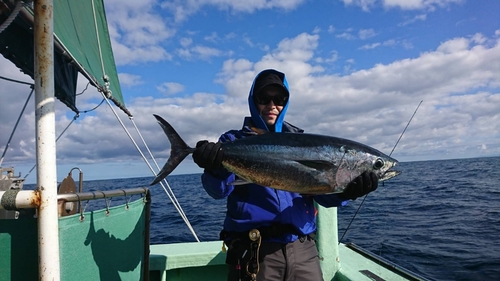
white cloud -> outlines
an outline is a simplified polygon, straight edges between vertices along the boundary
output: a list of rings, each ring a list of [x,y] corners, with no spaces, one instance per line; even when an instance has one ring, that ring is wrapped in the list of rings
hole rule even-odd
[[[348,40],[352,40],[355,39],[355,36],[353,35],[348,31],[344,32],[335,36],[338,38],[344,39]]]
[[[374,29],[362,29],[358,30],[358,32],[357,36],[353,35],[354,29],[352,28],[348,28],[342,33],[336,35],[337,39],[338,38],[349,40],[353,40],[358,38],[362,40],[363,40],[376,36],[377,34]]]
[[[362,49],[374,49],[382,45],[380,44],[382,43],[378,43],[378,42],[376,43],[368,44],[364,45],[361,47],[359,48]]]
[[[227,56],[231,56],[232,52],[224,52],[218,49],[210,47],[198,45],[191,47],[187,49],[177,49],[176,52],[178,56],[186,60],[210,60],[210,58],[214,57]]]
[[[360,29],[358,33],[360,39],[364,40],[368,38],[370,38],[376,36],[376,32],[372,29]]]
[[[377,2],[374,0],[341,0],[343,1],[345,5],[353,5],[361,7],[363,11],[369,11],[370,7],[371,7]]]
[[[392,39],[390,39],[381,43],[379,42],[368,44],[362,46],[358,49],[366,50],[370,49],[374,49],[378,47],[385,46],[393,46],[397,44],[396,40]]]
[[[184,91],[185,90],[185,86],[181,84],[173,82],[165,82],[157,87],[157,90],[162,93],[166,95],[173,95]]]
[[[309,57],[305,56],[292,67],[290,61],[274,61],[273,66],[286,71],[291,88],[293,102],[289,110],[289,119],[310,131],[340,135],[366,142],[377,140],[370,144],[384,150],[390,149],[419,101],[424,100],[422,107],[407,135],[412,135],[412,139],[405,138],[397,152],[404,157],[427,153],[427,158],[432,158],[433,151],[439,151],[446,154],[456,150],[467,153],[462,143],[481,145],[470,133],[471,129],[478,136],[500,136],[500,111],[499,105],[500,93],[494,91],[476,94],[474,89],[486,87],[499,87],[500,79],[496,74],[500,69],[500,47],[498,43],[490,48],[477,44],[472,39],[462,38],[446,41],[434,51],[428,52],[414,59],[407,59],[354,72],[345,76],[320,74],[322,68],[313,68],[307,62]],[[492,153],[500,146],[495,138],[487,137],[488,141],[487,146],[492,148],[488,153]],[[255,62],[256,69],[261,69],[260,65],[271,55],[267,55],[259,62]],[[255,73],[240,77],[251,80]],[[391,127],[395,129],[387,131],[381,138],[381,130],[387,130]],[[451,142],[448,137],[459,141]]]
[[[375,6],[380,5],[388,9],[393,8],[399,8],[405,10],[429,10],[431,11],[437,8],[442,8],[450,6],[452,4],[459,4],[464,2],[466,0],[377,0],[340,0],[347,6],[351,5],[360,7],[363,11],[367,12]]]
[[[205,36],[204,39],[206,41],[214,43],[218,42],[220,39],[218,35],[217,36],[217,32],[212,32],[209,36]]]
[[[465,50],[467,50],[469,45],[469,40],[465,38],[455,38],[455,39],[447,41],[441,44],[437,49],[438,52],[449,53],[453,53]]]
[[[500,154],[500,76],[500,46],[498,40],[479,34],[451,39],[411,59],[403,59],[355,71],[347,70],[345,75],[327,72],[326,60],[318,50],[322,38],[317,34],[301,33],[293,37],[282,39],[275,47],[254,61],[247,58],[230,58],[224,61],[218,74],[214,74],[214,80],[226,87],[223,93],[203,92],[175,95],[186,90],[182,84],[172,81],[160,85],[159,90],[166,96],[154,98],[150,96],[130,100],[128,107],[135,116],[135,120],[153,151],[164,158],[167,154],[166,139],[150,113],[158,113],[168,119],[190,145],[201,139],[215,140],[225,130],[239,128],[248,108],[246,100],[252,81],[257,73],[266,68],[275,68],[286,73],[291,88],[291,102],[286,120],[304,129],[308,132],[339,136],[363,142],[385,152],[390,151],[419,101],[425,100],[393,155],[400,160],[431,159],[448,156],[452,157]],[[65,162],[77,164],[101,161],[129,161],[140,158],[121,129],[110,124],[117,124],[110,110],[101,107],[90,115],[82,115],[68,131],[58,144],[58,157],[63,157]],[[32,162],[35,154],[34,123],[34,106],[30,103],[8,155],[10,163]],[[16,94],[3,96],[0,106],[0,130],[10,132],[14,123],[13,117],[24,101],[18,97],[29,94],[29,87],[7,83],[2,89]],[[27,78],[3,59],[0,63],[0,75],[8,73],[20,78]],[[72,114],[65,115],[62,106],[58,105],[58,133],[70,121]],[[90,108],[100,101],[98,93],[93,88],[92,98],[79,97],[84,103],[81,108]],[[122,73],[119,78],[132,85],[141,83],[141,76]],[[5,143],[7,135],[0,135],[0,143]],[[349,60],[347,65],[353,65],[355,61]],[[388,39],[387,44],[396,44]]]
[[[191,45],[193,42],[192,38],[188,38],[184,37],[180,39],[180,45],[185,48]]]
[[[130,87],[142,84],[143,83],[144,83],[141,78],[141,76],[132,74],[124,73],[119,73],[118,76],[119,76],[120,84],[124,86]]]
[[[446,7],[452,4],[459,4],[464,2],[464,0],[383,0],[384,7],[389,8],[400,8],[404,10],[413,10],[424,9],[433,10],[437,7],[441,8]]]
[[[319,57],[318,57],[314,60],[319,63],[333,63],[337,61],[338,59],[338,52],[334,50],[330,52],[330,56],[325,58]]]
[[[484,44],[488,39],[483,35],[479,33],[474,34],[471,38],[471,41],[477,44]]]
[[[174,15],[175,22],[181,22],[186,20],[191,16],[201,10],[206,6],[211,6],[217,9],[225,11],[229,11],[232,13],[252,13],[259,10],[278,9],[286,11],[294,10],[306,1],[304,0],[269,0],[247,1],[221,0],[190,1],[177,0],[165,1],[161,3],[161,8],[168,10]]]
[[[427,18],[427,14],[420,14],[410,19],[398,24],[398,26],[405,26],[416,22],[417,21],[425,21]]]
[[[115,58],[115,62],[118,66],[125,65],[143,63],[152,62],[156,62],[168,60],[172,60],[172,55],[166,51],[163,47],[157,46],[151,46],[136,48],[131,47],[121,44],[117,42],[113,42],[113,51]]]
[[[140,1],[125,1],[111,0],[105,2],[107,15],[108,25],[116,63],[120,65],[148,62],[153,62],[171,59],[171,56],[160,44],[175,34],[175,30],[167,27],[167,24],[158,12],[154,0]]]

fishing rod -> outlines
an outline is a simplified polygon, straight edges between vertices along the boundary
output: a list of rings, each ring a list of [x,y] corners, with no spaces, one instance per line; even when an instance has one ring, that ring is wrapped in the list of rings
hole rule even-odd
[[[410,124],[412,120],[419,108],[423,101],[422,99],[416,108],[413,114],[409,120],[406,126],[402,132],[396,143],[390,153],[389,155],[390,157],[401,139],[406,130]],[[340,239],[339,238],[339,245],[346,234],[352,223],[355,218],[359,212],[359,211],[365,200],[368,194],[366,194],[363,198],[362,202],[361,202],[352,218],[344,232]]]

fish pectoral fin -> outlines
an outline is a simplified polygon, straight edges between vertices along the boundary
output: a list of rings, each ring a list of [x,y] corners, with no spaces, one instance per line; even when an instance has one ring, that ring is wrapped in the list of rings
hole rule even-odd
[[[332,169],[334,166],[334,164],[330,162],[321,160],[297,160],[295,161],[307,167],[312,168],[318,170],[325,170]]]
[[[232,185],[234,186],[239,185],[243,185],[248,184],[251,182],[241,179],[236,179],[235,181],[228,183],[228,185]]]

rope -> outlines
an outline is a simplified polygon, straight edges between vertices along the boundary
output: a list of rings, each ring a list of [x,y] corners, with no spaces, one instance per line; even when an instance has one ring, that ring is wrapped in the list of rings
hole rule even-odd
[[[92,0],[92,7],[93,11],[94,23],[96,33],[100,59],[103,76],[103,79],[105,83],[105,89],[101,93],[105,99],[115,116],[130,139],[142,157],[146,164],[154,175],[156,175],[156,173],[152,166],[149,163],[147,159],[135,141],[107,98],[110,98],[109,81],[108,77],[106,74],[102,54],[102,52],[99,34],[97,26],[97,20],[95,10],[94,1]],[[165,192],[190,230],[197,241],[200,242],[191,224],[186,216],[166,179],[164,180],[168,187],[169,191],[165,187],[162,182],[161,185]],[[139,131],[136,125],[133,121],[133,117],[129,115],[129,119],[131,120],[143,143],[146,147],[159,172],[160,169],[158,165],[146,143]]]
[[[187,217],[185,213],[177,199],[167,180],[165,177],[164,181],[168,188],[168,191],[163,184],[163,182],[159,182],[167,195],[183,219],[190,230],[194,235],[194,236],[198,242],[200,242],[197,237],[194,230]],[[155,158],[152,153],[138,128],[135,123],[133,117],[128,118],[130,119],[136,130],[143,143],[151,158],[156,166],[158,172],[160,168]]]
[[[18,118],[11,134],[8,140],[5,148],[0,159],[0,168],[2,164],[7,151],[13,136],[16,130],[22,116],[31,97],[34,91],[34,90],[33,86],[32,89],[22,109]]]
[[[92,0],[92,7],[93,13],[94,23],[96,34],[96,38],[98,46],[99,54],[103,76],[103,81],[105,82],[106,92],[106,96],[109,92],[109,83],[107,80],[107,78],[106,71],[105,71],[103,59],[101,46],[98,28],[97,20],[95,10],[94,0]]]
[[[21,0],[18,0],[14,9],[7,19],[0,25],[0,33],[2,33],[14,20],[17,16],[21,8],[23,7],[22,2]]]
[[[361,207],[365,201],[368,195],[369,194],[366,194],[361,202],[352,218],[344,232],[340,239],[339,240],[339,245],[346,234],[350,227],[353,221],[357,215]],[[390,157],[398,144],[403,135],[410,124],[412,120],[419,108],[423,100],[421,100],[407,124],[397,141],[389,155]]]
[[[147,159],[126,127],[111,104],[107,98],[106,101],[109,107],[128,136],[139,153],[142,157],[146,164],[149,168],[153,175],[156,175],[156,173],[152,166],[150,164]],[[200,241],[195,232],[185,214],[183,215],[184,212],[180,210],[180,208],[174,202],[174,201],[163,185],[163,183],[161,183],[161,184],[168,196],[183,219],[195,238],[199,243]],[[101,94],[105,97],[105,95],[101,90]]]
[[[56,139],[56,143],[58,141],[67,130],[73,123],[78,117],[79,119],[79,113],[76,113],[72,120],[59,135]],[[29,171],[26,175],[25,178],[27,178],[34,169],[36,167],[36,163]]]
[[[2,76],[0,76],[0,79],[6,80],[8,81],[17,83],[27,85],[31,85],[29,86],[34,87],[34,85],[35,84],[22,81],[13,79]]]
[[[390,157],[398,144],[403,135],[410,124],[413,118],[418,110],[420,106],[423,101],[424,100],[421,100],[414,112],[407,124],[397,141],[389,155]]]

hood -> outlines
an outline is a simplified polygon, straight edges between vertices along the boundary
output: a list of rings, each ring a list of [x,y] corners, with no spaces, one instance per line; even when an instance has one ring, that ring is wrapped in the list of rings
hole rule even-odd
[[[252,120],[254,125],[259,128],[269,131],[269,129],[264,121],[260,115],[258,110],[254,103],[253,99],[253,95],[258,93],[257,92],[253,92],[261,89],[255,89],[256,82],[260,76],[265,75],[271,73],[275,74],[280,78],[283,85],[289,93],[288,84],[284,73],[278,71],[273,69],[268,69],[259,73],[255,78],[253,82],[249,93],[248,102]],[[277,119],[275,125],[275,132],[282,132],[283,122],[284,124],[284,118],[289,104],[290,98],[289,96],[288,102],[283,106],[283,109]]]

